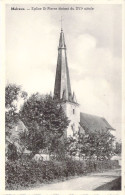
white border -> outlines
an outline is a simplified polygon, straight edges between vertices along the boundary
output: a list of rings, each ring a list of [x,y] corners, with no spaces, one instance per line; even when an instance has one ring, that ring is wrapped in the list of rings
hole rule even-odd
[[[0,194],[30,194],[55,195],[64,195],[62,194],[69,195],[92,195],[90,194],[97,195],[103,194],[106,195],[121,195],[125,194],[125,142],[124,140],[125,136],[125,131],[124,133],[125,125],[125,85],[125,81],[124,77],[125,73],[125,62],[124,58],[125,52],[125,19],[124,21],[125,15],[125,1],[123,0],[1,0],[0,3],[1,9],[0,9],[2,21],[1,19],[1,35],[0,39],[2,48],[2,51],[0,57],[1,61],[0,68]],[[5,126],[5,113],[4,115],[5,106],[4,108],[5,102],[5,91],[4,93],[5,85],[5,62],[6,64],[5,57],[5,8],[6,4],[37,4],[35,3],[40,4],[121,4],[122,6],[122,29],[123,27],[122,34],[122,190],[120,191],[81,191],[83,190],[68,191],[62,190],[64,191],[44,191],[36,190],[38,191],[32,190],[23,190],[21,191],[17,190],[4,190],[5,188],[5,136],[4,132]]]

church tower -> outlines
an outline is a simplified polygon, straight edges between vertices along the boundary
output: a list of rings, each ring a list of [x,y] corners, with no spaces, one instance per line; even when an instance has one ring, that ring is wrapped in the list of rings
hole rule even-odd
[[[69,136],[73,136],[75,132],[79,130],[80,116],[80,112],[79,105],[77,102],[74,91],[72,94],[71,88],[69,72],[67,58],[66,47],[64,35],[63,29],[61,28],[60,38],[59,40],[58,55],[57,64],[55,81],[54,94],[54,99],[57,99],[59,103],[62,107],[63,108],[66,115],[70,121],[70,123],[67,129],[67,137]]]

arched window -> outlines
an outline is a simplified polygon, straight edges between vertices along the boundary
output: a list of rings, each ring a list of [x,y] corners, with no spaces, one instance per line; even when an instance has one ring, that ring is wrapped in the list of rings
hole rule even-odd
[[[73,114],[75,114],[75,109],[73,109]]]

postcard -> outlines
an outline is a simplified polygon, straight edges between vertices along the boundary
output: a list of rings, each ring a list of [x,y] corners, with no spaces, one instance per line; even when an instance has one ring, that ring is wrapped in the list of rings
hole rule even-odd
[[[124,26],[124,1],[111,1],[73,0],[43,1],[38,0],[22,1],[12,0],[10,1],[1,1],[2,19],[1,24],[3,51],[2,49],[1,78],[1,150],[1,193],[6,195],[11,194],[45,194],[58,195],[62,194],[73,195],[98,195],[102,194],[109,195],[113,194],[118,195],[124,195],[124,115]]]

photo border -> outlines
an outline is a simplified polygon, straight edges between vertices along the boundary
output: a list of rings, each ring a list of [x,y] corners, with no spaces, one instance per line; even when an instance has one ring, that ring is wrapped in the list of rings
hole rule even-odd
[[[0,109],[1,107],[0,114],[0,134],[1,132],[0,141],[0,159],[1,164],[0,169],[1,178],[0,189],[0,195],[4,194],[8,195],[13,194],[28,194],[57,195],[63,195],[61,194],[70,195],[98,195],[102,194],[107,195],[113,195],[111,194],[118,195],[122,194],[121,195],[125,193],[125,81],[124,77],[125,73],[125,27],[125,1],[123,0],[52,0],[4,0],[0,2],[1,10],[1,33],[2,36],[1,41],[1,56],[0,77]],[[5,186],[5,135],[5,89],[5,71],[6,67],[5,66],[6,62],[5,43],[5,12],[5,8],[7,4],[60,4],[121,4],[122,6],[122,190],[120,191],[85,191],[81,190],[69,191],[71,190],[65,191],[66,190],[61,191],[57,191],[57,190],[53,191],[45,190],[46,191],[36,190],[5,190]]]

